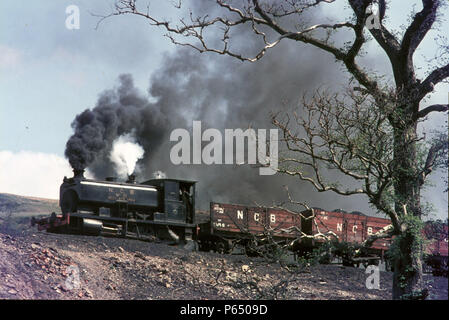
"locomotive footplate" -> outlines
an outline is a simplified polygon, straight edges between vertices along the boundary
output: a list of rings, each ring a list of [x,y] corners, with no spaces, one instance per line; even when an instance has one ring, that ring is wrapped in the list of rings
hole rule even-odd
[[[166,225],[180,227],[192,228],[196,228],[198,224],[192,223],[187,223],[166,219],[168,220],[134,220],[133,218],[132,222],[140,224],[159,225]],[[125,223],[131,219],[114,217],[96,216],[91,214],[75,213],[71,213],[70,216],[74,217],[99,220],[103,221],[116,222],[120,222]]]
[[[31,226],[37,225],[39,231],[46,230],[55,230],[58,228],[64,227],[70,223],[70,217],[67,213],[66,215],[57,214],[53,212],[50,217],[46,217],[39,219],[34,218],[36,217],[32,217],[31,222]]]

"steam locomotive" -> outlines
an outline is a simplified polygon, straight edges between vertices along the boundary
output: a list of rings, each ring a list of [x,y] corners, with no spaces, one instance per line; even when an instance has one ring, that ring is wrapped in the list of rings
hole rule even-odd
[[[267,239],[290,246],[292,250],[299,253],[309,251],[330,239],[350,243],[362,243],[371,235],[389,226],[391,222],[387,219],[367,216],[359,212],[348,213],[341,210],[328,211],[317,208],[304,211],[299,215],[285,209],[256,207],[210,202],[210,211],[202,214],[195,210],[195,181],[172,179],[153,179],[136,184],[135,175],[130,175],[125,183],[112,178],[107,178],[103,181],[84,178],[83,170],[74,170],[74,176],[70,178],[65,177],[60,187],[60,206],[62,214],[58,215],[54,213],[49,217],[38,220],[33,219],[32,224],[37,224],[39,230],[62,232],[74,232],[95,235],[111,235],[143,239],[167,239],[183,245],[188,249],[212,250],[222,253],[230,253],[236,245],[242,245],[248,254],[254,253],[261,244]],[[429,254],[434,257],[447,269],[448,246],[446,225],[445,234],[432,242]],[[378,239],[371,246],[364,261],[372,262],[383,258],[391,243],[391,239]]]
[[[126,182],[120,182],[111,176],[103,181],[84,178],[83,170],[74,170],[74,176],[70,178],[65,177],[60,187],[60,206],[62,215],[57,215],[53,213],[50,217],[39,220],[33,220],[31,224],[37,224],[39,230],[71,232],[78,232],[93,235],[107,234],[144,239],[154,238],[167,239],[188,243],[194,240],[194,234],[198,226],[195,222],[195,181],[168,179],[154,179],[137,184],[134,175],[130,175]]]

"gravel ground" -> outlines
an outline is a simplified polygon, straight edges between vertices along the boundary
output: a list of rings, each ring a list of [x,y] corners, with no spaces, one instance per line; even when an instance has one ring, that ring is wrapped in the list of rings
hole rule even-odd
[[[374,300],[391,299],[392,272],[380,272],[380,289],[366,289],[366,277],[365,270],[335,265],[318,265],[293,271],[282,268],[277,262],[270,263],[261,258],[251,258],[244,255],[222,255],[211,252],[189,252],[179,247],[165,243],[151,242],[117,238],[54,234],[27,229],[17,233],[0,232],[0,280],[0,299],[159,299],[263,299]],[[424,275],[430,290],[430,299],[448,299],[448,279]]]

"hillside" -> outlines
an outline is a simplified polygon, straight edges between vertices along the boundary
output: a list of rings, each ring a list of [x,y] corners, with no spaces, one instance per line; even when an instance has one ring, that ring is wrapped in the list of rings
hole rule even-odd
[[[3,215],[11,213],[18,214],[18,213],[25,214],[27,213],[31,215],[34,214],[48,214],[52,212],[60,212],[58,200],[33,197],[20,196],[12,194],[4,193],[0,193],[0,215]]]

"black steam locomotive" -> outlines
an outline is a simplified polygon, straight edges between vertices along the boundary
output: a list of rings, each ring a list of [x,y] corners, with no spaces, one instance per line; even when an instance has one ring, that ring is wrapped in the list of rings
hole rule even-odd
[[[74,176],[70,178],[65,177],[60,187],[60,207],[63,215],[57,215],[53,213],[51,217],[32,221],[41,230],[46,229],[50,231],[78,232],[91,235],[107,234],[144,239],[149,238],[170,239],[177,242],[192,243],[197,224],[195,222],[195,181],[168,179],[154,179],[140,183],[136,183],[134,174],[130,176],[126,182],[119,182],[114,178],[106,178],[105,181],[86,179],[81,171],[74,170]]]

